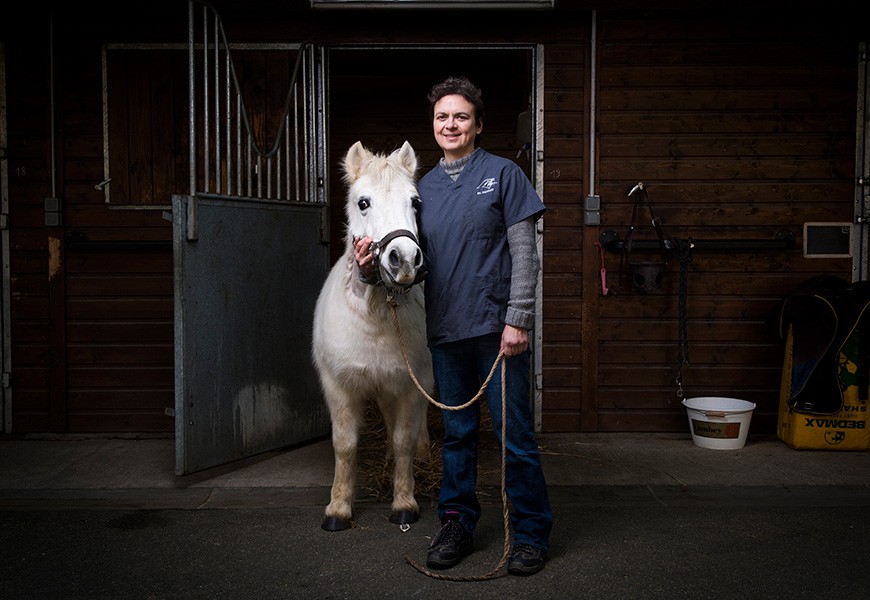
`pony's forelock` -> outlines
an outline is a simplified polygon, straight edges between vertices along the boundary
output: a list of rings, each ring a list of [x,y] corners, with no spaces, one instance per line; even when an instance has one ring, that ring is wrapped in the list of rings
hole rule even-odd
[[[342,179],[349,188],[363,173],[371,174],[377,184],[383,183],[392,177],[385,169],[395,170],[396,175],[410,175],[411,180],[415,182],[418,163],[416,155],[410,144],[406,141],[402,147],[388,154],[372,152],[363,146],[361,142],[356,142],[346,154],[342,163]]]

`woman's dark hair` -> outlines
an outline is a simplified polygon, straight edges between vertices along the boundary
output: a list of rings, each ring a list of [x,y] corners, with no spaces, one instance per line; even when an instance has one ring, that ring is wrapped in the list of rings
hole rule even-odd
[[[475,84],[465,77],[448,77],[448,78],[433,86],[429,93],[428,98],[430,105],[430,117],[434,117],[434,108],[436,103],[445,96],[450,95],[460,95],[474,106],[475,120],[476,124],[482,122],[484,115],[484,106],[482,96],[482,92]]]

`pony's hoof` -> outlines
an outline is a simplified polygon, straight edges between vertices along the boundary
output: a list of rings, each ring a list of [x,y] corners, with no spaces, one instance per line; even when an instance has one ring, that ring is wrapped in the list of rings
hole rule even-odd
[[[321,525],[322,529],[326,531],[340,531],[348,529],[352,527],[352,523],[351,519],[331,516],[326,516]]]
[[[419,515],[418,511],[408,510],[401,510],[397,511],[393,511],[390,516],[389,521],[394,524],[409,524],[417,522]]]

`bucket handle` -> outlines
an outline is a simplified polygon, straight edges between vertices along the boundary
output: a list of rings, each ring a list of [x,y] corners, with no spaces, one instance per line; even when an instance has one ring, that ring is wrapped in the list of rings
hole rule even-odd
[[[717,411],[702,411],[706,417],[726,418],[727,414],[730,414],[725,412]]]

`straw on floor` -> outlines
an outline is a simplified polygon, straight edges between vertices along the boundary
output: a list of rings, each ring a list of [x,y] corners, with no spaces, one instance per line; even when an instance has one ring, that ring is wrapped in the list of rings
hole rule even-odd
[[[361,491],[368,495],[369,499],[378,502],[390,501],[392,497],[392,480],[393,462],[392,457],[388,456],[385,426],[376,405],[372,401],[367,408],[365,426],[360,435],[358,454],[360,472],[359,483]],[[415,460],[415,494],[418,500],[436,500],[440,489],[442,468],[441,450],[443,434],[443,424],[440,410],[430,405],[428,412],[428,427],[430,438],[430,452],[427,460]],[[492,432],[492,421],[484,401],[481,410],[481,451],[500,451]]]

